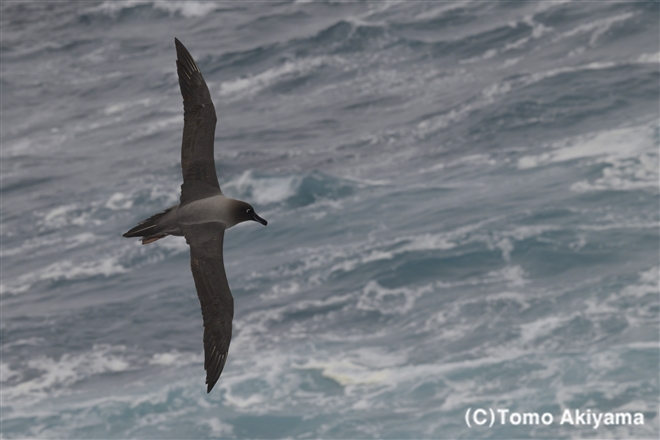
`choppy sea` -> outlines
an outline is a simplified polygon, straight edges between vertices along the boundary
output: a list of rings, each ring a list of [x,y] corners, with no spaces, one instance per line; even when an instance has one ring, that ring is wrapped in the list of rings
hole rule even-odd
[[[1,11],[1,438],[330,438],[658,438],[659,430],[659,17],[659,2],[508,1],[68,2],[2,1]],[[225,266],[235,299],[234,333],[225,370],[211,395],[204,388],[201,314],[189,266],[189,251],[182,237],[170,237],[147,246],[120,236],[138,221],[179,201],[182,106],[175,69],[175,36],[189,48],[206,78],[217,110],[216,165],[224,193],[251,202],[269,225],[242,224],[226,232]],[[553,423],[466,424],[467,409],[553,415]],[[643,424],[559,423],[564,411],[643,414]]]

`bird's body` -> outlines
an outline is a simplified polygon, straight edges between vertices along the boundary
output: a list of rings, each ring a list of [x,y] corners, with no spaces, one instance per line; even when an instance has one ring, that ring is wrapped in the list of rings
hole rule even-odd
[[[245,202],[226,197],[220,190],[215,169],[214,154],[214,139],[216,116],[208,88],[195,61],[183,45],[175,38],[179,82],[184,104],[184,126],[182,144],[182,165],[183,181],[180,203],[152,216],[125,233],[123,237],[141,237],[143,244],[148,244],[170,235],[184,236],[191,249],[191,268],[202,310],[204,325],[205,368],[207,372],[207,393],[211,390],[219,378],[226,360],[231,336],[233,313],[233,299],[225,274],[222,248],[225,230],[243,221],[251,220],[267,225],[266,221],[257,215],[252,206]]]
[[[218,195],[202,199],[196,200],[186,205],[177,207],[177,217],[182,224],[195,224],[213,222],[217,222],[223,224],[226,230],[236,224],[236,219],[232,218],[231,213],[232,204],[237,202],[233,199],[228,198],[223,195]]]
[[[151,224],[144,224],[151,219],[146,220],[125,234],[126,237],[143,236],[138,234],[145,233],[143,241],[153,242],[168,235],[180,236],[184,235],[182,228],[185,225],[190,225],[208,223],[217,223],[228,229],[240,222],[239,218],[232,214],[234,206],[241,202],[221,194],[196,200],[186,204],[175,205],[156,215],[158,221]]]

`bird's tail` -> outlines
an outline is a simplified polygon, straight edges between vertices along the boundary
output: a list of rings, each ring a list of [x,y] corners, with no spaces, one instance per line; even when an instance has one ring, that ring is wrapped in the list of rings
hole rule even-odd
[[[142,237],[142,244],[145,245],[153,242],[168,235],[168,234],[162,231],[162,226],[159,224],[162,217],[172,209],[173,207],[154,215],[138,223],[138,225],[131,229],[122,236],[125,237]]]

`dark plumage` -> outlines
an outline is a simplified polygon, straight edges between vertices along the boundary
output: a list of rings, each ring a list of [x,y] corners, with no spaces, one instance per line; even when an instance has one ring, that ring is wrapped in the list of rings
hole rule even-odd
[[[214,135],[217,118],[208,88],[197,65],[191,55],[179,40],[175,39],[177,55],[177,69],[184,108],[184,123],[181,160],[183,179],[180,203],[150,217],[125,233],[123,237],[142,237],[142,244],[148,244],[170,235],[184,236],[191,249],[191,268],[203,315],[205,363],[207,392],[211,391],[222,373],[227,357],[232,333],[233,299],[225,273],[223,257],[223,242],[225,230],[243,221],[251,220],[267,225],[266,221],[257,215],[252,206],[245,202],[228,198],[223,195],[218,184],[214,159]]]
[[[175,38],[175,44],[177,52],[177,70],[184,107],[184,127],[182,141],[182,154],[181,159],[184,182],[191,181],[201,181],[213,187],[219,189],[214,160],[214,133],[217,119],[214,106],[207,86],[197,65],[191,55],[179,40]]]

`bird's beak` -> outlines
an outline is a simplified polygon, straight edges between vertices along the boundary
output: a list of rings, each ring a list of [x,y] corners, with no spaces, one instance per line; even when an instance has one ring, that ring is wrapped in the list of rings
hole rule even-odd
[[[262,218],[255,213],[253,213],[253,220],[260,223],[265,226],[268,224],[266,220]]]

